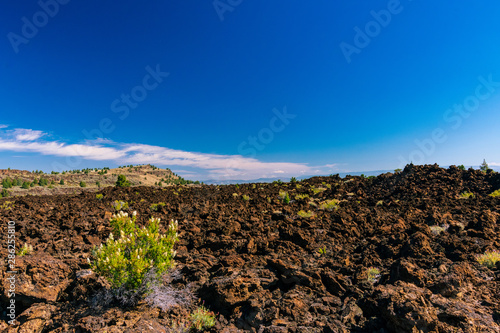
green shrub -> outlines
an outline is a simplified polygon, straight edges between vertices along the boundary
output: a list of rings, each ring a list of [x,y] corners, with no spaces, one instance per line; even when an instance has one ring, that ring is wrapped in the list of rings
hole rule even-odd
[[[131,185],[129,181],[127,181],[126,177],[123,175],[118,175],[117,181],[116,182],[116,186],[119,187],[129,187]]]
[[[163,202],[159,202],[161,203],[153,204],[150,206],[151,210],[156,211],[158,211],[158,207],[164,207],[166,204]]]
[[[295,195],[295,200],[303,200],[310,197],[309,196],[308,194],[307,194],[299,194]]]
[[[373,283],[377,282],[377,281],[380,276],[380,270],[377,268],[371,267],[367,269],[366,274],[366,278],[368,282]]]
[[[191,327],[199,331],[213,327],[215,324],[215,314],[204,307],[202,306],[196,309],[190,316],[191,322],[192,322],[192,326]]]
[[[290,182],[292,183],[296,183],[297,181],[296,177],[291,177]]]
[[[448,225],[438,226],[440,225],[432,225],[434,226],[430,226],[430,228],[431,232],[435,235],[439,235],[440,234],[448,229]]]
[[[166,234],[159,234],[159,225],[160,219],[151,218],[147,226],[140,228],[136,225],[136,216],[135,211],[130,218],[127,213],[121,212],[111,218],[110,222],[112,231],[104,245],[94,248],[93,253],[94,261],[89,261],[94,271],[108,279],[114,288],[123,287],[127,290],[135,290],[140,287],[147,273],[154,270],[157,278],[174,265],[174,257],[176,253],[173,249],[175,243],[178,239],[177,230],[178,224],[172,220],[168,227]]]
[[[0,204],[0,209],[5,210],[11,210],[15,207],[14,206],[13,202],[9,201],[5,201],[1,206]]]
[[[247,195],[243,195],[242,198],[244,201],[249,201],[250,199],[251,198]]]
[[[496,190],[490,194],[488,195],[494,197],[499,197],[500,195],[500,189],[498,189]]]
[[[8,197],[10,194],[11,193],[4,188],[0,193],[0,198],[4,197]]]
[[[127,202],[123,201],[116,200],[112,203],[111,204],[116,211],[121,211],[119,210],[127,209],[129,206]]]
[[[474,194],[471,192],[467,192],[465,191],[461,193],[460,196],[461,198],[465,199],[474,198]]]
[[[398,173],[402,171],[402,169],[398,168],[393,171],[396,173]]]
[[[103,199],[103,194],[96,194],[96,199],[101,200]]]
[[[22,185],[21,188],[25,189],[29,189],[30,187],[30,183],[25,181]]]
[[[296,214],[299,216],[305,218],[309,218],[315,215],[314,214],[314,213],[308,210],[307,212],[303,210],[301,210]]]
[[[312,190],[313,194],[317,194],[322,192],[326,190],[326,188],[320,188],[322,187],[315,188],[317,187],[312,187]]]
[[[12,183],[10,179],[10,178],[7,177],[2,180],[2,187],[5,189],[12,188]]]
[[[476,256],[476,259],[480,264],[485,266],[491,269],[491,268],[495,268],[497,262],[500,261],[500,252],[496,251],[488,251],[484,253],[484,254]]]
[[[59,183],[61,185],[65,185],[65,182],[62,178]]]
[[[81,181],[79,185],[81,186],[79,187],[86,187],[86,183],[82,181]]]
[[[43,186],[47,186],[48,184],[48,180],[45,178],[41,177],[39,181],[38,180],[38,185]]]
[[[465,170],[465,166],[463,165],[459,165],[458,168],[459,169],[464,171]]]
[[[327,200],[321,203],[320,204],[319,209],[324,210],[328,210],[330,211],[334,209],[338,209],[338,207],[339,201],[335,199],[330,199],[332,200]]]
[[[280,189],[278,197],[282,200],[287,204],[290,202],[290,198],[288,192],[281,190]]]
[[[30,254],[33,252],[33,248],[32,245],[27,245],[29,244],[25,243],[22,248],[21,248],[17,254],[17,255],[21,257],[25,255]]]

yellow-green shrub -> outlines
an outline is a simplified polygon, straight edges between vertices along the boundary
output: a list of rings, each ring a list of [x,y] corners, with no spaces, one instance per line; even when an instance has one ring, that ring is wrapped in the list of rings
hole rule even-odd
[[[117,288],[122,286],[129,290],[136,290],[141,284],[145,276],[150,270],[154,269],[158,276],[174,265],[173,259],[176,253],[172,248],[178,239],[177,230],[178,226],[177,221],[170,221],[166,234],[160,235],[159,226],[160,219],[151,218],[147,226],[140,228],[136,225],[136,216],[135,211],[130,218],[128,214],[121,211],[110,219],[112,231],[105,244],[93,249],[93,255],[95,259],[91,264],[94,271],[108,279],[112,286]]]
[[[495,267],[497,262],[500,261],[500,252],[496,251],[488,251],[483,254],[479,255],[476,256],[476,259],[480,264],[485,266],[489,268],[493,268]]]

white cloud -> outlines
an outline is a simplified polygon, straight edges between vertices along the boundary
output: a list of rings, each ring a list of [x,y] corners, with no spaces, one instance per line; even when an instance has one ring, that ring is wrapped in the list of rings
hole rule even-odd
[[[490,163],[487,164],[490,166],[500,166],[500,163],[494,162]]]
[[[313,169],[306,164],[300,163],[274,162],[263,162],[254,158],[244,157],[240,155],[225,155],[183,151],[165,147],[142,144],[135,144],[117,143],[110,140],[88,141],[82,144],[69,144],[57,141],[37,140],[44,136],[44,132],[28,129],[17,129],[0,135],[0,151],[9,151],[33,153],[52,156],[69,157],[77,157],[90,160],[106,160],[113,161],[119,164],[152,164],[170,167],[176,166],[202,169],[196,172],[207,178],[222,180],[227,179],[236,179],[249,180],[259,178],[277,177],[278,173],[281,177],[289,177],[312,173]]]
[[[12,136],[14,136],[17,141],[33,141],[38,139],[44,135],[44,134],[46,134],[41,131],[34,130],[30,129],[16,129],[12,131],[8,131],[10,132]]]
[[[9,125],[0,124],[0,129],[7,128],[8,126]]]

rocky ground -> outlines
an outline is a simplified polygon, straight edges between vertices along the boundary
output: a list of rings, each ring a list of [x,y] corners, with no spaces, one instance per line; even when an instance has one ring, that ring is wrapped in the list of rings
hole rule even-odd
[[[102,190],[103,198],[98,200],[95,193],[84,192],[78,195],[32,196],[7,198],[12,204],[2,205],[6,199],[0,200],[1,244],[0,290],[2,295],[0,328],[7,332],[166,332],[182,331],[179,327],[194,309],[202,303],[217,314],[214,332],[500,332],[500,266],[488,268],[479,264],[475,255],[500,248],[499,227],[500,199],[487,195],[500,188],[500,174],[433,166],[410,166],[396,174],[384,174],[372,179],[357,177],[317,177],[296,183],[154,188],[150,187],[119,188],[109,187]],[[102,243],[110,233],[109,220],[114,199],[129,202],[129,212],[137,211],[139,224],[145,224],[151,216],[160,217],[166,224],[171,218],[179,221],[179,240],[177,244],[176,268],[166,278],[175,302],[141,300],[136,306],[125,307],[106,299],[107,282],[89,271],[87,260],[93,247]],[[15,221],[17,248],[28,242],[35,249],[31,254],[16,258],[17,275],[16,288],[16,326],[7,325],[7,235],[8,221]],[[369,281],[367,269],[379,268],[380,275]],[[338,200],[337,209],[321,205],[332,199]],[[312,213],[311,217],[298,216],[300,210]],[[150,204],[165,202],[154,212]],[[474,196],[462,198],[462,192],[472,192]],[[283,200],[283,190],[288,193],[291,201]]]

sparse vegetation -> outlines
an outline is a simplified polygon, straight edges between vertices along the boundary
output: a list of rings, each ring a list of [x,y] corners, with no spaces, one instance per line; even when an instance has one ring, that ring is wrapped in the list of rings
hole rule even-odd
[[[17,254],[17,255],[21,257],[27,255],[31,254],[33,251],[33,249],[32,245],[25,243],[22,248],[21,248]]]
[[[500,189],[498,189],[496,190],[490,194],[489,195],[489,196],[494,197],[499,197],[500,195]]]
[[[465,167],[462,163],[462,165],[460,165],[459,164],[458,169],[465,171]]]
[[[8,191],[4,188],[0,193],[0,198],[6,197],[10,196],[10,192]]]
[[[150,209],[154,211],[158,211],[159,207],[164,207],[166,204],[163,202],[158,202],[160,203],[155,203],[150,206]]]
[[[11,210],[15,207],[14,206],[13,202],[9,201],[5,201],[1,206],[0,204],[0,209],[5,210]]]
[[[296,195],[295,196],[295,200],[303,200],[309,198],[309,195],[307,194],[298,194]]]
[[[290,202],[290,198],[288,192],[281,190],[280,189],[278,197],[286,204],[289,204]]]
[[[203,306],[199,306],[190,316],[190,317],[192,324],[192,328],[199,331],[213,327],[215,324],[215,314],[207,309]]]
[[[398,168],[393,171],[396,173],[398,173],[402,171],[402,169],[400,168]]]
[[[250,199],[251,198],[247,195],[243,195],[242,198],[244,201],[249,201]]]
[[[479,255],[476,256],[476,259],[480,264],[485,266],[491,269],[496,267],[496,263],[500,260],[500,252],[495,250],[493,251],[488,251],[483,254]]]
[[[117,211],[120,211],[128,208],[129,206],[128,202],[116,200],[112,203],[111,202],[112,207]]]
[[[320,204],[319,209],[323,210],[327,210],[330,211],[338,208],[339,201],[335,199],[330,199],[332,200],[327,200],[321,203]]]
[[[80,181],[79,186],[82,187],[86,187],[86,183],[82,181]]]
[[[461,198],[465,199],[474,198],[474,194],[471,192],[469,192],[465,191],[461,193],[460,196]]]
[[[104,194],[96,194],[96,199],[101,200],[102,200],[104,196],[102,195]]]
[[[449,226],[448,225],[444,225],[440,226],[438,225],[434,225],[429,227],[432,233],[437,236],[438,235],[447,230]]]
[[[377,282],[379,277],[380,277],[380,270],[377,268],[371,267],[367,269],[366,274],[366,280],[371,283],[373,284]]]
[[[314,195],[315,195],[322,192],[326,190],[326,188],[318,187],[319,188],[313,187],[311,188],[313,189],[311,189]]]
[[[297,212],[297,215],[303,218],[309,218],[313,216],[314,216],[314,212],[312,212],[308,210],[307,212],[303,210],[301,210]]]

